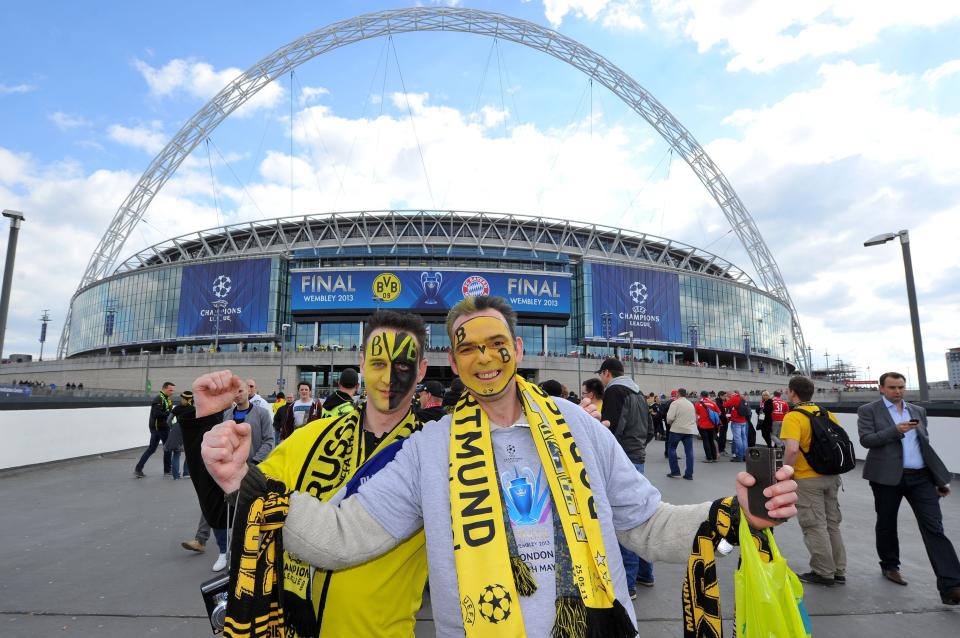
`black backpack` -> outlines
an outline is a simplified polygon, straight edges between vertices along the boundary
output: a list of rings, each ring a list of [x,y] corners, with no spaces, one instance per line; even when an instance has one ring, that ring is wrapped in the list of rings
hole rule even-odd
[[[844,429],[832,421],[829,417],[829,412],[821,410],[817,415],[800,408],[793,409],[808,417],[811,425],[811,442],[808,450],[801,450],[807,462],[814,471],[822,475],[836,475],[845,473],[853,469],[856,464],[854,447]]]

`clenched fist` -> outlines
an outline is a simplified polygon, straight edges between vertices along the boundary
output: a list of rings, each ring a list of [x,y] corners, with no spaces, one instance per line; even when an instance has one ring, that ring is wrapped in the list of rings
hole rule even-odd
[[[223,370],[206,374],[196,379],[192,387],[197,418],[203,417],[226,410],[233,405],[236,394],[243,385],[243,381],[229,370]]]
[[[230,420],[217,425],[204,435],[201,448],[201,454],[206,467],[210,474],[225,493],[229,494],[238,490],[243,479],[247,472],[247,464],[251,447],[251,435],[250,424],[240,423]]]

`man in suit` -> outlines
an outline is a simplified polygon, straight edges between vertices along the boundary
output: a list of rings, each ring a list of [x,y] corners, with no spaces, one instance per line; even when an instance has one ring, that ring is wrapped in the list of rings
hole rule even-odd
[[[879,377],[881,399],[858,408],[858,429],[861,443],[868,451],[863,476],[869,481],[874,494],[877,515],[876,544],[882,572],[887,579],[900,585],[908,585],[900,571],[897,517],[901,500],[905,497],[915,513],[926,550],[937,578],[937,584],[943,604],[960,605],[960,565],[955,548],[944,533],[939,499],[948,495],[951,475],[930,444],[927,428],[927,417],[924,408],[904,402],[905,378],[901,373],[889,372]]]

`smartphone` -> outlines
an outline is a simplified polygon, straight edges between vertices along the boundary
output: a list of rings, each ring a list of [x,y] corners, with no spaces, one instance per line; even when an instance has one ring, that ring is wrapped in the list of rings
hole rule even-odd
[[[746,452],[746,471],[756,479],[756,484],[748,489],[748,507],[752,515],[770,520],[780,520],[770,516],[765,506],[767,498],[762,492],[768,487],[776,483],[775,473],[783,466],[783,449],[778,447],[774,448],[762,447],[749,447]]]

